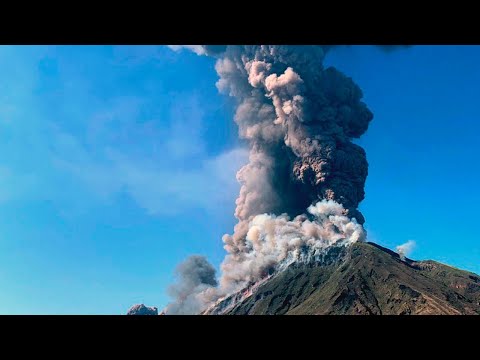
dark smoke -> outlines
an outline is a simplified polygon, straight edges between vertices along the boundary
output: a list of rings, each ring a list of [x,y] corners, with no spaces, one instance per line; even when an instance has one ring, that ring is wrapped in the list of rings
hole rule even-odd
[[[215,275],[215,270],[211,264],[207,261],[205,257],[197,255],[192,255],[179,265],[176,270],[176,274],[178,278],[178,282],[169,288],[169,294],[175,299],[166,309],[166,314],[197,314],[202,308],[202,300],[200,294],[207,289],[213,287],[217,286],[217,281]]]
[[[249,140],[251,149],[251,162],[239,172],[239,179],[242,183],[242,189],[237,204],[236,216],[242,221],[261,213],[286,213],[292,216],[301,215],[310,204],[323,199],[335,200],[344,206],[348,215],[363,223],[364,219],[357,209],[359,203],[364,197],[364,187],[368,166],[364,150],[351,142],[351,138],[357,138],[365,132],[373,116],[361,100],[363,95],[359,87],[351,80],[333,67],[325,69],[322,65],[326,50],[320,46],[276,46],[229,46],[217,64],[217,71],[220,76],[218,87],[238,99],[239,103],[235,118],[240,130],[240,136]]]

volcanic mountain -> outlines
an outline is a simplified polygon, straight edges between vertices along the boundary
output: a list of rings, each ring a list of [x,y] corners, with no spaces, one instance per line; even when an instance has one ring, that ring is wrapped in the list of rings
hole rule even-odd
[[[453,315],[468,314],[480,314],[480,276],[445,265],[431,260],[417,261],[401,257],[396,253],[373,243],[358,242],[348,247],[334,247],[320,260],[307,263],[294,263],[285,269],[256,284],[222,300],[206,310],[203,314],[248,315],[320,315],[327,314],[364,315],[377,314],[394,315],[449,314]]]

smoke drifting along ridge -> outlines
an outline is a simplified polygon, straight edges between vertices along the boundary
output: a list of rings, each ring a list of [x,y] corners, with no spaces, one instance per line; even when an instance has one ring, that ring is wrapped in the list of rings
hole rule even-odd
[[[365,240],[365,233],[362,226],[365,220],[357,208],[364,197],[364,187],[368,171],[365,151],[351,141],[366,132],[373,115],[362,101],[362,91],[351,79],[333,67],[324,68],[322,62],[330,46],[265,45],[261,46],[216,45],[203,47],[203,54],[217,57],[216,70],[220,78],[217,83],[218,90],[235,98],[238,103],[235,115],[240,137],[249,141],[249,162],[236,174],[241,186],[235,212],[238,222],[232,235],[223,235],[224,247],[228,254],[221,266],[222,274],[218,288],[214,282],[214,274],[210,270],[207,282],[189,281],[186,272],[182,275],[188,285],[178,285],[182,291],[174,291],[176,301],[168,306],[166,314],[195,313],[224,296],[259,281],[286,264],[296,261],[306,261],[330,246]],[[186,266],[196,279],[196,272],[208,266],[197,258],[194,266]]]
[[[408,240],[406,243],[399,245],[396,248],[396,250],[402,260],[405,260],[406,257],[410,255],[410,254],[414,249],[416,245],[415,241],[411,240]]]

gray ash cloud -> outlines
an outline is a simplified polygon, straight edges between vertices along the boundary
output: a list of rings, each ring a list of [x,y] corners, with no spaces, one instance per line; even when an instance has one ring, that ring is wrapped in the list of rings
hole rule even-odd
[[[248,221],[251,217],[262,213],[287,214],[294,216],[304,213],[309,205],[323,199],[334,200],[344,206],[346,215],[353,217],[360,223],[365,222],[357,207],[364,197],[364,185],[369,170],[364,150],[351,141],[366,132],[373,115],[362,101],[362,91],[351,79],[332,67],[324,68],[322,64],[326,51],[323,46],[227,46],[217,62],[216,68],[220,78],[216,86],[223,92],[235,97],[239,101],[235,117],[241,137],[248,140],[250,147],[250,163],[240,170],[238,177],[242,187],[237,201],[236,216],[241,221]],[[233,250],[242,248],[242,239],[245,233],[236,233],[228,245]]]
[[[173,297],[174,301],[167,306],[164,313],[171,314],[195,314],[202,310],[202,293],[207,289],[217,286],[214,267],[209,263],[205,257],[198,255],[192,255],[183,262],[178,265],[176,269],[176,274],[178,282],[169,287],[169,294]]]

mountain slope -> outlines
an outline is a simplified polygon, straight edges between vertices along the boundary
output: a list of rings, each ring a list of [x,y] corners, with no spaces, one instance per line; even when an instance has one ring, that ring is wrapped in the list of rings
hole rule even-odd
[[[480,277],[475,274],[460,270],[432,261],[413,261],[409,259],[402,261],[396,253],[372,243],[357,243],[347,248],[342,248],[327,256],[320,262],[308,264],[295,264],[259,285],[246,297],[236,293],[205,312],[209,314],[370,314],[480,314]]]

